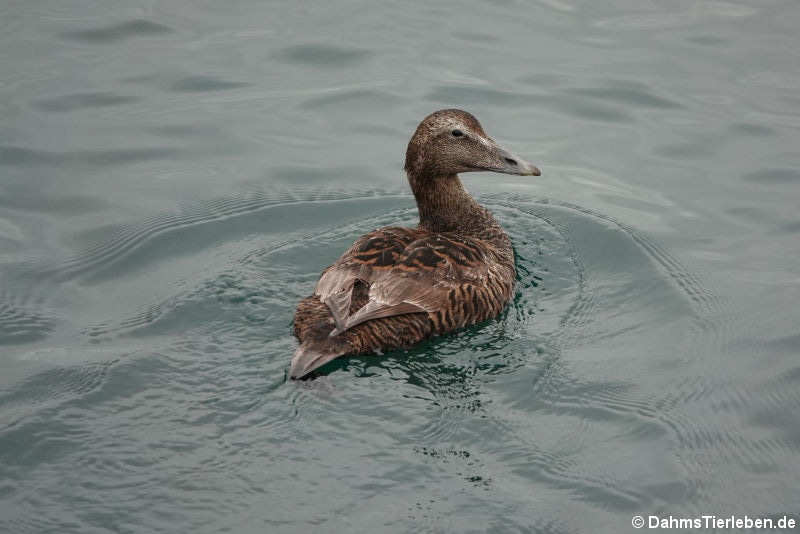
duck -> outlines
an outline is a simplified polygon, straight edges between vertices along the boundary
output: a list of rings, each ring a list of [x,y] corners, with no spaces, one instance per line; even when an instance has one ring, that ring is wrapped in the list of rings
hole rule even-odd
[[[290,378],[305,378],[327,363],[342,356],[378,353],[409,348],[430,337],[441,335],[497,317],[511,299],[516,275],[514,253],[511,240],[495,217],[469,194],[458,177],[460,173],[485,171],[526,176],[541,176],[537,167],[502,147],[486,134],[478,120],[471,113],[457,109],[443,109],[426,116],[417,127],[407,146],[404,169],[418,209],[419,223],[413,228],[394,226],[380,228],[362,236],[321,274],[313,293],[298,303],[294,318],[294,333],[299,343],[290,363]]]

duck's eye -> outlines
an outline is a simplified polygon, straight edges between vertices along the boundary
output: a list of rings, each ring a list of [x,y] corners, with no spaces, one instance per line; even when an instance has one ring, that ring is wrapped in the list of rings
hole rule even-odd
[[[453,130],[452,129],[451,135],[454,137],[460,137],[464,136],[464,134],[461,130],[457,129]]]

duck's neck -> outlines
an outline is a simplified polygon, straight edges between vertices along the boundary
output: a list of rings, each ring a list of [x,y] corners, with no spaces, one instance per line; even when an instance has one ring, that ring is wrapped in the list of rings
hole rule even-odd
[[[420,220],[419,226],[432,232],[457,232],[470,235],[481,235],[501,227],[487,210],[478,204],[475,200],[464,188],[459,178],[456,174],[437,176],[421,176],[408,172],[408,179],[417,203]]]

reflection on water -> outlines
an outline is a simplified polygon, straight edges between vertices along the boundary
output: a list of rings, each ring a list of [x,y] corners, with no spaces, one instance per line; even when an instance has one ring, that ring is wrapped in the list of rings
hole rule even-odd
[[[157,5],[8,4],[0,8],[0,113],[0,452],[0,531],[232,531],[306,532],[310,530],[620,532],[635,514],[779,516],[797,511],[800,442],[797,302],[800,164],[796,147],[800,112],[796,30],[800,9],[790,2],[677,2],[665,7],[619,0],[607,5],[563,0],[417,6],[339,2],[329,6],[186,3],[175,0]],[[379,226],[415,223],[416,214],[402,174],[403,150],[417,121],[435,108],[468,108],[504,144],[541,166],[542,178],[468,174],[466,184],[506,227],[515,245],[518,278],[513,302],[499,318],[402,352],[339,359],[302,384],[287,379],[294,305],[311,291],[318,276],[356,237]]]

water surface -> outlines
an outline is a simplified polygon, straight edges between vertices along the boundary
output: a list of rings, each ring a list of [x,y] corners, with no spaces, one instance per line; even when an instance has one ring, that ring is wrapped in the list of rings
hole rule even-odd
[[[0,532],[627,532],[633,515],[780,517],[800,510],[800,312],[800,215],[800,40],[797,2],[595,2],[568,0],[416,3],[169,2],[5,2],[0,14]],[[472,111],[497,140],[541,167],[542,178],[467,174],[465,185],[498,216],[514,241],[519,275],[513,302],[500,318],[401,352],[337,361],[314,381],[287,381],[294,305],[312,290],[319,273],[362,233],[388,224],[413,224],[417,215],[402,172],[404,148],[417,122],[434,109],[456,106]]]

